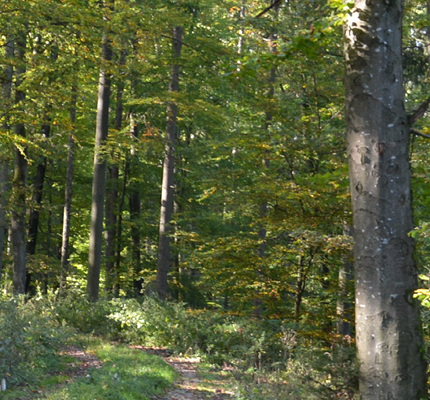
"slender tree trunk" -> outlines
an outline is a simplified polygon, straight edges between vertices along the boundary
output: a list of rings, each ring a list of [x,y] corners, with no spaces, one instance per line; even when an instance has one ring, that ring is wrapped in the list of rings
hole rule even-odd
[[[116,238],[117,236],[116,244],[115,271],[115,275],[116,281],[113,288],[115,297],[119,297],[120,287],[120,282],[119,277],[120,265],[122,246],[122,233],[123,227],[122,223],[123,219],[123,215],[127,185],[128,178],[129,172],[129,166],[127,162],[124,169],[123,178],[123,182],[120,199],[118,203],[118,208],[117,229]]]
[[[106,242],[106,292],[112,292],[116,274],[115,271],[117,248],[116,241],[120,239],[117,237],[118,229],[118,196],[119,174],[119,169],[118,164],[115,162],[108,166],[109,186],[106,199],[106,230],[105,234]],[[115,125],[114,127],[117,132],[121,129],[122,121],[122,114],[123,110],[122,97],[124,85],[119,82],[117,90]],[[114,151],[113,157],[114,161],[116,157],[116,151]]]
[[[1,281],[3,273],[3,255],[5,248],[7,233],[7,224],[6,211],[7,201],[9,194],[9,166],[10,160],[4,156],[0,156],[0,288],[1,286]],[[2,87],[3,103],[5,108],[9,107],[11,99],[12,90],[13,70],[12,61],[14,54],[14,44],[13,39],[9,36],[6,37],[5,52],[6,59],[10,61],[10,63],[4,67],[3,82]],[[7,118],[2,128],[6,131],[10,131],[9,120]]]
[[[258,250],[258,255],[262,263],[259,265],[259,275],[264,277],[264,258],[266,257],[267,245],[267,239],[266,241],[267,232],[265,220],[267,216],[268,208],[268,201],[264,200],[260,205],[260,213],[259,217],[260,221],[258,236],[260,242]],[[268,81],[269,87],[267,95],[269,101],[273,99],[275,93],[274,86],[276,79],[276,68],[274,66],[270,69]],[[267,137],[266,142],[270,142],[270,131],[273,119],[270,101],[266,111],[266,121],[265,128]],[[258,297],[260,293],[257,293],[257,297],[254,303],[254,316],[261,317],[264,305],[262,300]],[[270,50],[271,54],[277,52],[277,33],[275,29],[269,36]],[[270,169],[270,151],[267,151],[263,159],[263,169]],[[277,19],[279,9],[279,4],[274,6],[274,10]],[[274,5],[274,0],[269,2]]]
[[[352,305],[348,300],[349,289],[353,280],[353,269],[352,254],[348,253],[342,257],[342,262],[339,268],[338,277],[338,297],[336,305],[337,320],[336,325],[336,332],[343,337],[347,336],[351,336],[352,332],[350,322]],[[348,236],[352,236],[351,227],[347,225],[344,229],[344,235]]]
[[[71,215],[72,205],[73,183],[74,161],[74,148],[75,144],[74,137],[74,128],[76,121],[76,119],[77,87],[73,85],[72,90],[72,94],[70,110],[70,120],[72,128],[71,132],[69,133],[66,176],[65,193],[65,202],[63,210],[63,223],[62,234],[61,257],[61,267],[60,290],[62,291],[66,286],[66,281],[69,267],[70,239]]]
[[[3,255],[6,241],[7,229],[7,224],[6,211],[7,201],[9,182],[9,164],[5,161],[0,161],[0,289],[3,270]]]
[[[411,181],[409,159],[409,126],[405,110],[402,68],[402,20],[403,6],[401,0],[395,0],[387,2],[356,0],[355,5],[348,18],[345,29],[347,142],[350,173],[350,185],[353,214],[355,274],[356,284],[356,336],[359,373],[360,399],[365,400],[385,399],[408,400],[418,400],[427,397],[426,386],[426,364],[424,357],[418,305],[412,297],[417,285],[417,270],[413,257],[414,244],[408,234],[413,228],[411,200]]]
[[[25,196],[27,172],[27,162],[25,154],[25,148],[21,143],[16,146],[15,154],[14,171],[12,183],[12,199],[11,228],[11,238],[13,253],[13,286],[15,294],[25,294],[26,265],[26,251],[25,228]],[[17,108],[22,110],[22,103],[25,99],[25,93],[21,88],[26,70],[25,62],[26,42],[26,31],[18,33],[15,50],[17,66],[16,66],[15,101]],[[25,138],[26,132],[24,123],[19,121],[14,126],[14,132],[17,137]]]
[[[56,245],[57,241],[56,240],[54,245],[52,239],[53,235],[53,231],[52,226],[53,218],[52,185],[52,179],[46,179],[46,194],[48,202],[48,215],[46,229],[46,236],[45,247],[44,251],[46,255],[52,259],[57,259],[58,261],[60,248]],[[45,271],[41,277],[41,282],[43,282],[43,293],[45,296],[48,292],[50,274],[49,270]],[[49,162],[50,169],[53,170],[53,164],[51,159]]]
[[[135,294],[138,295],[142,294],[143,284],[141,276],[142,267],[141,262],[141,252],[140,248],[141,244],[140,230],[139,223],[141,211],[141,198],[139,189],[136,184],[132,184],[129,190],[129,204],[131,228],[132,250],[132,257],[134,274],[133,285]],[[136,176],[135,168],[133,168],[138,162],[134,148],[132,148],[131,155],[131,159],[129,162],[130,167],[129,168],[131,176]],[[131,133],[136,140],[138,139],[138,131],[133,122],[131,128]],[[133,118],[131,118],[132,122]]]
[[[171,221],[173,212],[174,196],[174,173],[175,153],[177,130],[177,117],[178,111],[177,106],[173,101],[169,101],[167,108],[167,120],[165,144],[165,155],[163,167],[163,174],[160,215],[158,257],[157,267],[156,288],[158,294],[160,298],[165,299],[167,294],[168,285],[167,278],[171,260],[169,235],[171,231]],[[171,70],[169,90],[171,93],[179,91],[179,68],[178,59],[181,54],[183,28],[178,26],[173,29],[172,54],[173,59]]]
[[[295,296],[294,312],[295,320],[299,322],[300,315],[301,305],[306,284],[306,274],[303,255],[301,255],[299,259],[299,264],[297,280],[297,284]]]
[[[116,242],[121,239],[117,237],[118,229],[118,196],[119,174],[119,167],[116,161],[117,150],[113,150],[112,155],[113,162],[108,167],[108,188],[106,200],[106,230],[105,234],[106,242],[106,247],[105,251],[106,257],[106,291],[112,293],[116,275],[115,265],[120,263],[116,257],[118,244]],[[118,132],[121,130],[123,118],[123,102],[124,82],[120,79],[117,84],[117,91],[114,130]],[[120,65],[124,67],[126,60],[126,52],[122,50],[120,58]]]
[[[105,189],[106,183],[106,161],[103,153],[108,133],[109,117],[109,107],[111,92],[111,81],[109,69],[109,63],[112,59],[112,53],[110,40],[104,35],[102,46],[102,65],[100,70],[97,112],[95,143],[93,183],[90,233],[89,256],[89,267],[87,281],[87,293],[90,299],[94,302],[98,300],[99,294],[100,276],[102,256],[103,222]]]
[[[36,250],[37,238],[39,226],[40,209],[43,195],[43,187],[45,178],[47,163],[47,159],[45,156],[41,156],[36,169],[36,174],[33,183],[33,192],[30,211],[26,249],[27,255],[36,255]],[[35,275],[31,272],[27,271],[26,276],[26,286],[25,291],[27,295],[34,296],[36,293],[36,288],[33,281]],[[49,138],[51,126],[48,113],[44,117],[45,121],[42,127],[42,134],[45,138]]]

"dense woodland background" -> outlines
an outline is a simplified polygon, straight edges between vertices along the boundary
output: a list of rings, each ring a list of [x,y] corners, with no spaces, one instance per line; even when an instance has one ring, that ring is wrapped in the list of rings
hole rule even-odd
[[[307,382],[319,388],[324,399],[334,395],[351,396],[356,387],[353,363],[353,299],[351,217],[345,142],[344,104],[343,7],[340,1],[277,1],[273,2],[204,0],[120,0],[110,1],[76,0],[8,0],[0,3],[0,272],[2,295],[25,294],[30,298],[61,299],[84,313],[99,299],[105,314],[131,328],[133,340],[144,324],[136,314],[161,307],[158,330],[166,329],[163,344],[176,340],[185,349],[204,350],[222,365],[224,353],[239,359],[250,352],[244,370],[269,367],[279,372],[295,351],[315,350],[316,354],[332,354]],[[407,110],[415,110],[429,94],[429,17],[425,1],[406,1],[404,25],[404,71]],[[413,177],[416,259],[422,278],[421,300],[427,301],[429,245],[429,140],[415,135],[410,152]],[[171,333],[187,320],[220,324],[247,349],[241,354],[236,343],[213,343],[207,338],[221,333],[206,331],[206,338],[183,340],[185,333]],[[180,302],[176,306],[150,302],[153,297]],[[421,133],[430,133],[426,117],[416,125]],[[96,330],[88,321],[74,322],[81,328]],[[254,316],[256,335],[245,321]],[[58,320],[72,318],[60,307]],[[243,340],[244,336],[256,338],[248,347]],[[216,318],[232,318],[224,326]],[[166,310],[177,316],[167,322]],[[428,329],[428,314],[423,313],[424,325]],[[335,359],[337,344],[343,354]],[[107,322],[94,322],[99,328]]]

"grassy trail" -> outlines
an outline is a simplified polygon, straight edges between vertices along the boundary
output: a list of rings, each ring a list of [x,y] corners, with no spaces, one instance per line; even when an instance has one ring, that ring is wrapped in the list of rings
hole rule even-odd
[[[179,378],[167,391],[159,400],[227,400],[233,398],[234,393],[231,389],[231,382],[229,382],[227,374],[222,371],[215,371],[204,365],[201,365],[199,357],[183,357],[171,356],[166,350],[160,349],[154,349],[135,346],[143,351],[161,356],[166,362],[178,372]]]

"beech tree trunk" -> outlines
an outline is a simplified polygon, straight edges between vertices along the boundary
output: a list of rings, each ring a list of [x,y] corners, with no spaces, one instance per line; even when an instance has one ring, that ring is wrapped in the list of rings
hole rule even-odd
[[[268,211],[268,201],[264,200],[260,205],[260,213],[259,217],[260,221],[259,227],[258,236],[260,242],[258,250],[258,256],[261,261],[261,263],[258,268],[258,273],[262,279],[264,276],[264,258],[266,257],[267,245],[267,232],[265,220],[266,220]],[[267,137],[266,142],[270,143],[270,132],[273,120],[271,101],[273,100],[275,92],[276,72],[275,65],[270,70],[268,79],[269,89],[268,87],[267,97],[269,101],[265,114],[266,116],[266,121],[265,128]],[[254,301],[254,316],[261,317],[264,306],[263,302],[259,296],[259,290],[256,294],[257,297]],[[269,36],[269,49],[271,53],[276,53],[277,49],[277,30],[272,28],[272,32]],[[270,150],[267,150],[263,160],[263,169],[270,169]],[[275,19],[277,19],[279,11],[279,4],[275,4],[274,0],[270,0],[270,5],[274,6]],[[265,170],[263,174],[267,174]]]
[[[104,212],[104,204],[106,181],[106,160],[103,154],[103,148],[107,140],[109,121],[109,107],[111,92],[111,81],[109,69],[109,63],[112,59],[112,53],[110,41],[104,35],[102,46],[102,65],[100,70],[97,111],[95,143],[94,164],[91,217],[89,252],[89,265],[87,281],[87,293],[91,301],[97,301],[99,296],[100,276],[102,257],[103,224]]]
[[[26,266],[26,251],[25,228],[25,196],[27,172],[27,161],[25,155],[25,147],[20,144],[16,147],[15,154],[14,171],[12,183],[12,195],[11,202],[12,206],[11,219],[11,239],[13,255],[13,288],[14,294],[25,294]],[[25,60],[26,44],[26,30],[18,34],[16,41],[15,52],[15,58],[17,63],[15,77],[15,102],[18,109],[22,109],[22,103],[26,97],[25,93],[21,88],[26,70]],[[24,123],[18,121],[14,126],[14,132],[16,136],[24,138],[26,135],[26,131]]]
[[[33,192],[30,211],[28,230],[26,249],[27,255],[35,255],[36,251],[37,238],[39,226],[40,208],[42,202],[43,192],[47,163],[47,159],[45,156],[41,156],[36,169],[36,174],[33,181]],[[32,272],[27,271],[26,276],[26,284],[25,291],[27,295],[34,296],[36,293],[36,289],[33,280],[37,279]],[[45,122],[42,127],[42,134],[44,138],[48,138],[50,134],[50,119],[48,115],[44,115]]]
[[[347,145],[350,171],[350,185],[353,213],[355,274],[356,284],[356,336],[359,373],[360,399],[365,400],[416,400],[427,398],[426,387],[426,365],[420,328],[419,308],[412,296],[417,286],[417,271],[413,257],[413,240],[407,235],[413,228],[411,200],[411,181],[409,159],[409,126],[405,110],[402,68],[402,20],[403,6],[401,0],[383,1],[356,0],[345,27]]]
[[[7,200],[9,196],[8,189],[9,191],[9,164],[10,160],[2,155],[0,158],[0,288],[1,286],[1,281],[3,273],[3,255],[5,248],[7,233],[7,221],[6,214]],[[3,80],[2,89],[3,103],[6,109],[8,107],[11,100],[12,87],[13,71],[12,61],[14,53],[14,43],[11,37],[7,35],[6,39],[5,50],[5,56],[10,62],[10,64],[5,66],[3,72]],[[2,128],[6,131],[10,131],[9,121],[6,116],[6,120]]]
[[[135,295],[142,295],[143,283],[141,275],[142,268],[141,261],[141,237],[139,224],[141,213],[141,198],[138,185],[132,184],[129,190],[129,203],[131,228],[132,250],[132,258],[134,274],[133,285]],[[137,176],[137,168],[135,168],[138,162],[138,158],[134,148],[132,147],[130,159],[128,163],[131,177]],[[137,142],[139,135],[138,130],[134,123],[131,112],[131,133]]]
[[[66,285],[66,279],[68,274],[69,258],[71,215],[72,204],[73,182],[74,160],[74,148],[75,144],[74,137],[74,126],[76,122],[76,113],[77,91],[76,86],[72,86],[72,96],[70,110],[70,119],[72,127],[72,130],[69,134],[67,164],[65,194],[65,202],[63,210],[62,244],[61,247],[61,269],[60,290],[64,289]]]
[[[108,190],[106,200],[106,230],[105,234],[106,242],[106,248],[105,252],[106,256],[106,292],[112,292],[115,280],[115,273],[117,241],[120,237],[117,237],[118,229],[118,213],[119,209],[118,204],[119,168],[118,163],[114,163],[108,166],[108,175],[109,179]],[[121,130],[123,111],[122,97],[124,86],[121,81],[117,86],[116,110],[114,129],[117,131]],[[114,150],[113,159],[116,157]]]
[[[106,292],[112,292],[113,290],[117,274],[115,266],[120,263],[117,254],[117,249],[119,245],[117,242],[121,238],[117,236],[118,230],[119,209],[118,205],[119,177],[119,166],[115,161],[117,154],[117,150],[113,150],[112,155],[113,162],[108,167],[108,176],[109,180],[106,201],[106,230],[105,234],[106,242],[106,247],[105,251],[106,257]],[[117,83],[116,103],[114,129],[118,132],[121,130],[123,118],[123,104],[124,82],[120,79]],[[122,50],[119,62],[121,66],[124,66],[126,61],[126,52]]]
[[[29,214],[29,219],[27,240],[26,249],[28,255],[32,255],[36,254],[37,237],[39,228],[40,208],[43,196],[43,189],[47,165],[47,160],[46,156],[40,156],[39,159],[36,170],[36,174],[33,181],[33,191],[31,204]],[[41,131],[42,135],[45,139],[49,138],[51,131],[51,122],[50,115],[52,106],[48,104],[45,109]],[[34,274],[27,271],[26,278],[26,293],[33,297],[36,293],[36,289],[33,282],[34,278]],[[58,57],[58,51],[54,48],[51,53],[51,59],[53,63]],[[41,40],[39,36],[36,41],[36,53],[39,54],[41,49],[40,50],[39,45]],[[50,77],[48,81],[49,86],[52,82],[52,78]]]
[[[163,174],[161,200],[160,218],[159,227],[159,238],[157,268],[156,286],[156,290],[160,298],[165,299],[167,294],[167,290],[168,286],[167,277],[171,261],[169,232],[171,231],[171,221],[173,212],[174,198],[174,175],[175,153],[177,130],[177,117],[178,111],[177,106],[174,101],[169,101],[167,108],[167,119],[165,143],[165,156],[163,166]],[[179,91],[179,70],[178,59],[181,54],[183,28],[178,26],[173,29],[172,52],[173,61],[171,69],[169,89],[170,93]]]

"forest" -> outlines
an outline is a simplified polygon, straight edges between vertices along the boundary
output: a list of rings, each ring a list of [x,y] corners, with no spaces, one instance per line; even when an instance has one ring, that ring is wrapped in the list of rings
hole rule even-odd
[[[430,121],[427,112],[430,105],[430,2],[421,0],[302,0],[0,0],[0,399],[100,400],[189,399],[183,394],[170,394],[179,373],[160,360],[164,354],[199,360],[198,373],[202,381],[223,380],[217,389],[196,389],[192,399],[285,400],[301,399],[422,400],[430,397],[427,390],[430,335]]]

